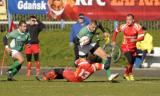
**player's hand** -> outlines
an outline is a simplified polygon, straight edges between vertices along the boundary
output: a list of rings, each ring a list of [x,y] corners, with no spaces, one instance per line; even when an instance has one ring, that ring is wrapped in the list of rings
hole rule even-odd
[[[79,41],[81,46],[87,45],[90,41],[90,38],[87,36],[83,36],[82,39],[81,37]]]
[[[105,32],[103,33],[104,37],[109,37],[111,35],[107,32]]]
[[[112,46],[115,47],[116,46],[116,42],[112,42]]]
[[[37,26],[38,23],[37,19],[33,19],[35,25],[36,24]]]
[[[12,50],[12,49],[8,47],[9,48],[5,48],[5,50],[8,51],[6,52],[10,54]]]
[[[31,47],[31,44],[26,44],[26,47],[29,48]]]

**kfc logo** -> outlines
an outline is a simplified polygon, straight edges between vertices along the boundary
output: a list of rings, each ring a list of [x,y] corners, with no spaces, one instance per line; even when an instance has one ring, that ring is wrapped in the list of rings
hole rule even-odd
[[[88,6],[92,6],[93,5],[93,1],[97,1],[95,2],[100,6],[105,6],[106,4],[107,3],[103,0],[76,0],[76,4],[75,5],[81,6],[79,5]]]

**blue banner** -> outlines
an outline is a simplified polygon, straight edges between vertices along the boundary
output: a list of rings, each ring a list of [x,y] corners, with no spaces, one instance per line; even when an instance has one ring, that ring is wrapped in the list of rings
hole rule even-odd
[[[8,9],[11,14],[47,14],[48,12],[48,8],[47,1],[49,0],[8,0]]]

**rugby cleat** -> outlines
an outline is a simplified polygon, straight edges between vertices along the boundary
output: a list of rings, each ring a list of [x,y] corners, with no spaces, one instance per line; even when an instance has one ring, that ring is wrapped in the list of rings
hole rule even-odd
[[[128,81],[130,81],[130,76],[128,74],[124,74],[123,78],[124,76],[124,80],[125,79]]]
[[[119,76],[119,73],[114,73],[113,75],[112,73],[108,79],[110,81],[114,80],[115,79]]]

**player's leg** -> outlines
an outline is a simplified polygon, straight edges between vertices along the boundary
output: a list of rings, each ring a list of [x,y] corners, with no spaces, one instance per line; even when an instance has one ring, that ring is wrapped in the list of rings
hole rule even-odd
[[[25,52],[27,60],[27,71],[26,76],[29,77],[30,77],[31,73],[32,61],[32,45],[28,46],[25,47]]]
[[[126,57],[127,61],[127,65],[125,69],[125,72],[124,77],[126,80],[130,80],[130,73],[132,73],[133,63],[134,65],[134,59],[135,59],[131,52],[125,52],[124,55]]]
[[[146,51],[148,50],[145,50],[141,53],[143,53],[142,58],[142,62],[143,62],[148,52]]]
[[[8,80],[13,80],[13,76],[17,74],[21,68],[22,65],[24,61],[24,59],[21,53],[15,50],[12,51],[12,56],[14,60],[14,62],[11,66],[8,71]]]
[[[40,64],[39,55],[40,49],[39,44],[33,44],[32,50],[33,52],[35,62],[36,68],[36,75],[37,77],[40,73]]]
[[[98,47],[94,52],[94,54],[102,58],[103,63],[106,67],[106,74],[108,78],[111,76],[110,65],[111,61],[111,57],[105,53],[105,52],[102,48]]]
[[[104,70],[102,69],[108,70],[109,68],[110,67],[104,64],[96,63],[92,64],[92,66],[96,68],[93,69],[100,70]],[[112,73],[108,79],[110,81],[111,81],[119,76],[119,74],[117,73],[113,74]]]
[[[36,75],[37,77],[40,73],[40,64],[39,57],[39,53],[35,53],[37,54],[34,54],[35,63],[36,67]]]
[[[32,57],[32,54],[26,54],[27,62],[27,75],[26,73],[27,77],[30,77],[31,73],[32,61],[31,62]]]
[[[74,49],[75,59],[76,61],[79,57],[79,53],[78,55],[79,52],[78,49],[78,45],[76,44],[74,44]]]

